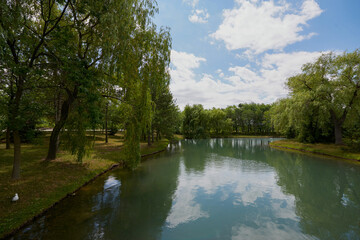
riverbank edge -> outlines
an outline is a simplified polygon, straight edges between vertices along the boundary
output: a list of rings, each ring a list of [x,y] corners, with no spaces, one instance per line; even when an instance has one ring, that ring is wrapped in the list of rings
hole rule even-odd
[[[21,229],[27,225],[33,222],[44,215],[47,212],[60,203],[64,200],[70,197],[75,196],[76,192],[77,192],[81,189],[95,180],[99,177],[114,169],[119,167],[123,167],[123,163],[118,163],[112,165],[108,168],[99,173],[90,179],[81,184],[80,186],[73,191],[68,193],[64,196],[43,210],[21,224],[17,227],[11,230],[7,233],[4,233],[4,235],[0,236],[0,240],[7,239],[14,235],[16,233]],[[170,143],[170,140],[164,149],[158,150],[154,152],[141,155],[142,160],[143,160],[148,157],[156,155],[165,151],[168,147]]]
[[[218,139],[225,138],[223,139],[240,138],[283,138],[283,136],[267,135],[237,135],[219,136],[211,136],[207,138],[186,138],[182,135],[177,135],[177,139],[175,140],[181,140],[198,139]]]
[[[304,149],[299,146],[299,148],[282,146],[278,145],[278,144],[283,142],[285,140],[277,140],[279,141],[270,142],[269,145],[270,147],[281,150],[286,150],[303,153],[311,154],[319,156],[322,156],[334,159],[339,160],[345,161],[353,164],[357,164],[360,165],[360,159],[348,158],[330,154],[326,153],[318,152],[315,150],[308,150]]]

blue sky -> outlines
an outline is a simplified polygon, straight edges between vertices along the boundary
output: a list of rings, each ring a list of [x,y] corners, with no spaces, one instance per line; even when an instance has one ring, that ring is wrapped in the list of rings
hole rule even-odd
[[[171,66],[170,70],[171,78],[170,88],[181,109],[187,104],[203,104],[205,108],[218,107],[224,107],[246,102],[271,103],[286,96],[288,92],[284,84],[287,78],[300,72],[303,64],[314,60],[322,53],[330,51],[338,52],[351,51],[359,48],[360,38],[360,0],[204,0],[158,0],[159,14],[154,18],[157,25],[170,27],[172,38]]]

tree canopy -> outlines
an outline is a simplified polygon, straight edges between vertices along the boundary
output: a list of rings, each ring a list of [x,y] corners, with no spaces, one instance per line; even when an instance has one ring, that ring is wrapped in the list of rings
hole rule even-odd
[[[23,132],[31,125],[35,126],[39,122],[45,119],[53,127],[46,159],[50,161],[55,159],[61,139],[65,147],[81,160],[91,145],[87,136],[87,130],[99,128],[104,120],[104,106],[108,110],[118,113],[121,124],[125,131],[125,140],[126,164],[131,168],[135,168],[139,162],[139,145],[142,132],[162,132],[169,137],[172,133],[172,127],[154,129],[152,125],[156,118],[156,113],[165,114],[176,113],[176,106],[169,90],[169,79],[168,68],[170,60],[171,38],[168,28],[158,28],[153,22],[152,18],[157,11],[156,2],[151,0],[112,1],[93,1],[53,0],[45,2],[36,0],[18,1],[10,1],[2,0],[0,4],[0,42],[1,106],[8,106],[1,110],[0,125],[14,141],[14,156],[13,179],[20,178],[21,144],[24,140]],[[170,125],[174,117],[167,121]],[[158,101],[163,98],[165,104]]]
[[[333,138],[336,144],[343,144],[343,129],[356,125],[358,121],[360,102],[360,52],[357,50],[350,53],[345,53],[338,55],[331,53],[324,54],[315,61],[304,65],[301,73],[288,79],[287,83],[290,93],[288,98],[279,100],[272,109],[272,121],[276,130],[293,137],[298,137],[301,141],[308,142],[331,141]]]
[[[183,112],[183,123],[182,128],[184,136],[188,138],[204,138],[212,136],[215,137],[228,136],[232,134],[261,135],[271,134],[273,131],[270,121],[270,117],[269,112],[271,105],[251,103],[243,103],[236,106],[229,106],[225,109],[217,108],[213,108],[208,110],[204,109],[202,105],[192,105],[194,106],[187,105]]]

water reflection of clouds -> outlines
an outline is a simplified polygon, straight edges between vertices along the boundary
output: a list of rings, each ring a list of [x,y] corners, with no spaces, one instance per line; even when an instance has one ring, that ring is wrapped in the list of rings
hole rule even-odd
[[[259,165],[247,160],[236,160],[238,164],[234,163],[234,159],[217,156],[217,158],[224,158],[217,161],[208,161],[203,172],[192,172],[186,171],[183,162],[181,162],[180,175],[178,179],[178,186],[175,194],[174,201],[171,211],[166,220],[168,228],[175,228],[179,225],[195,221],[204,218],[217,217],[210,214],[212,209],[207,209],[201,200],[212,201],[217,201],[215,204],[221,205],[220,202],[230,201],[231,208],[238,212],[244,211],[249,212],[245,208],[263,207],[268,208],[269,214],[274,219],[285,219],[293,224],[299,221],[294,211],[295,207],[295,197],[282,193],[281,189],[276,183],[276,174],[266,166],[259,171]],[[283,232],[285,239],[292,234],[285,224],[277,224],[263,223],[260,227],[264,230],[281,226],[281,228],[273,232]],[[243,239],[247,236],[236,232],[237,229],[249,233],[256,230],[254,227],[247,227],[243,224],[233,226],[234,239]],[[262,217],[261,213],[258,212],[256,218]],[[261,231],[254,235],[262,234]],[[287,230],[290,235],[285,234]],[[255,219],[250,220],[254,223]],[[264,237],[268,236],[265,233]]]
[[[207,212],[202,211],[200,204],[195,201],[194,197],[196,193],[197,189],[196,183],[196,179],[199,178],[199,175],[194,173],[185,174],[185,168],[184,164],[181,164],[180,169],[180,173],[178,185],[175,195],[175,199],[170,213],[168,216],[166,221],[169,228],[175,228],[178,224],[194,221],[200,218],[209,216]]]
[[[291,227],[285,225],[279,228],[278,224],[273,222],[269,220],[270,221],[263,221],[255,228],[252,226],[248,226],[244,224],[232,227],[232,236],[231,240],[236,240],[251,239],[257,240],[280,239],[297,239],[298,232]],[[300,238],[303,239],[317,239],[310,236]]]

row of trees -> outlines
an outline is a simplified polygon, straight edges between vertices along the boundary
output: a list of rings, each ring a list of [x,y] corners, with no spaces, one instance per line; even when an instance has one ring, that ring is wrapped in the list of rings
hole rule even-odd
[[[215,108],[208,110],[204,109],[202,105],[192,105],[194,106],[187,105],[183,111],[182,130],[183,133],[186,138],[205,138],[211,136],[226,136],[232,134],[263,135],[268,134],[273,132],[273,129],[271,125],[269,112],[271,105],[251,103],[247,104],[240,104],[237,106],[229,106],[224,109]]]
[[[230,106],[224,109],[215,109],[207,110],[201,105],[186,106],[183,112],[183,122],[182,126],[183,134],[188,138],[203,138],[211,136],[225,136],[232,133],[251,134],[255,135],[262,134],[271,134],[275,132],[289,138],[296,138],[303,142],[334,142],[338,144],[344,144],[343,137],[351,144],[356,147],[360,145],[360,50],[349,53],[338,54],[330,53],[324,54],[315,61],[304,65],[301,73],[289,78],[286,84],[290,91],[289,97],[282,99],[271,105],[249,103],[236,106]]]
[[[60,134],[66,147],[81,161],[90,145],[85,132],[90,129],[97,129],[105,121],[111,120],[125,129],[125,139],[126,165],[130,168],[136,167],[140,160],[140,135],[170,135],[172,131],[171,123],[179,112],[175,104],[169,88],[170,77],[167,69],[170,61],[171,37],[167,28],[158,29],[151,19],[157,11],[156,2],[152,0],[135,0],[123,1],[101,0],[88,1],[66,0],[51,0],[47,1],[35,0],[0,0],[0,125],[6,132],[7,149],[12,138],[14,146],[14,159],[12,179],[20,178],[21,145],[28,129],[33,128],[39,121],[45,119],[53,125],[46,161],[55,160],[59,145]]]
[[[339,55],[332,53],[324,54],[312,63],[305,64],[302,68],[302,72],[288,79],[287,83],[290,93],[288,98],[282,99],[275,103],[271,110],[272,122],[275,128],[275,130],[289,137],[295,137],[304,142],[329,142],[333,141],[337,144],[343,144],[343,135],[349,139],[357,141],[360,136],[359,132],[360,108],[360,50]]]

